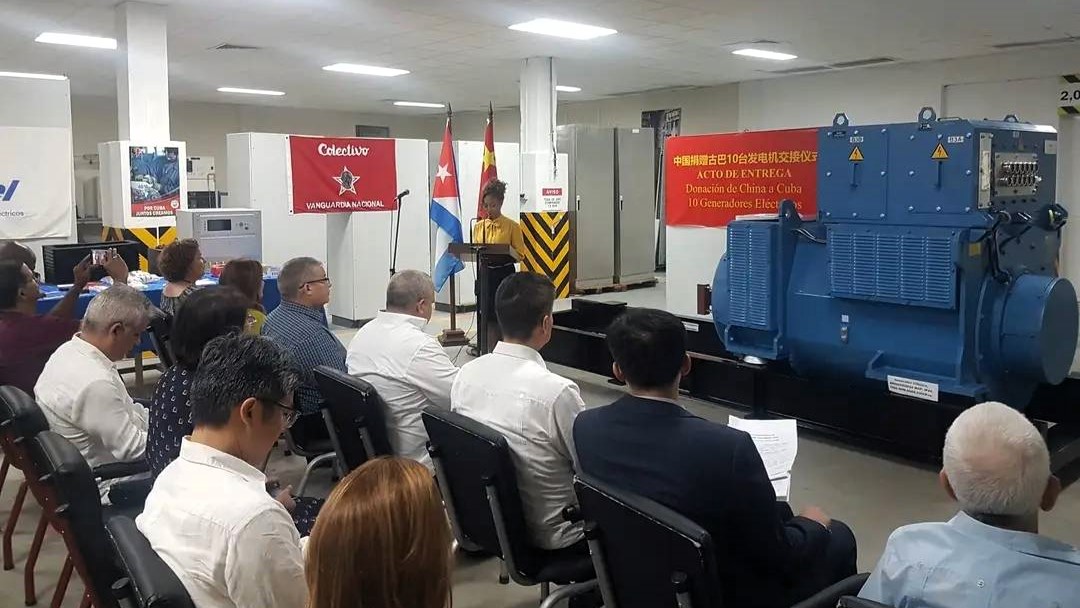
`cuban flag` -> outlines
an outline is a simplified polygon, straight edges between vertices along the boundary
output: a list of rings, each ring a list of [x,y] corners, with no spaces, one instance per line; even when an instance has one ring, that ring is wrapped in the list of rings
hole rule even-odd
[[[448,116],[437,170],[432,189],[432,198],[429,208],[429,217],[436,227],[435,250],[436,262],[432,276],[436,292],[441,291],[448,278],[464,269],[463,262],[448,251],[449,243],[463,242],[460,200],[455,158],[452,146],[451,120]]]

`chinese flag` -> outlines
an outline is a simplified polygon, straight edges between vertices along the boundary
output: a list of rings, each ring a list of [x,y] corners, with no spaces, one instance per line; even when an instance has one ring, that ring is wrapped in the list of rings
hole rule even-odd
[[[493,108],[489,101],[489,113],[485,130],[484,141],[483,161],[480,182],[480,189],[478,200],[477,217],[481,219],[486,218],[486,214],[483,210],[481,206],[483,195],[484,187],[491,180],[498,178],[494,148],[493,121]]]

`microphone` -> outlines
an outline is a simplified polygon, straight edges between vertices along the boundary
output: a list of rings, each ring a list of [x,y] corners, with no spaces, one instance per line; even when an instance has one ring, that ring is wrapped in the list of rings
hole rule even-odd
[[[410,190],[406,189],[396,195],[396,198],[400,200],[401,199],[406,196],[410,194]]]

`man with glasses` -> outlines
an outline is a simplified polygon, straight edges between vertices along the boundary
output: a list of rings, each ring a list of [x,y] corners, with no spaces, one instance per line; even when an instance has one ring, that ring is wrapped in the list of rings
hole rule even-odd
[[[268,337],[289,356],[300,379],[295,401],[301,415],[294,433],[302,441],[328,438],[325,424],[319,412],[322,399],[313,375],[314,368],[322,364],[345,373],[346,369],[346,349],[329,328],[325,307],[329,303],[332,284],[323,264],[314,258],[302,257],[287,261],[278,275],[278,286],[282,299],[281,304],[268,315],[262,330],[262,335]]]
[[[298,418],[292,397],[299,380],[286,356],[266,338],[242,334],[231,334],[214,339],[206,345],[189,393],[193,430],[191,436],[183,439],[179,457],[159,474],[136,524],[156,552],[182,582],[196,606],[304,608],[307,597],[300,537],[287,509],[267,492],[265,474],[260,470],[281,433]]]
[[[81,331],[57,349],[47,362],[35,386],[36,398],[44,412],[52,430],[72,442],[81,452],[91,467],[117,462],[137,460],[144,456],[148,422],[146,409],[132,400],[115,364],[131,353],[149,322],[151,304],[142,293],[126,285],[116,285],[105,290],[92,299],[82,322]],[[103,502],[108,503],[108,490],[116,480],[99,482]]]
[[[30,250],[13,242],[0,247],[0,385],[14,385],[29,394],[33,394],[34,386],[46,362],[56,349],[72,338],[79,328],[79,322],[74,318],[78,299],[82,290],[90,280],[90,258],[86,258],[73,269],[74,284],[47,315],[37,315],[37,303],[42,294],[38,284],[38,276],[33,272],[34,256]],[[126,283],[127,268],[118,256],[119,263],[106,266],[118,282]],[[15,253],[5,258],[4,251]],[[29,256],[18,255],[19,251]]]

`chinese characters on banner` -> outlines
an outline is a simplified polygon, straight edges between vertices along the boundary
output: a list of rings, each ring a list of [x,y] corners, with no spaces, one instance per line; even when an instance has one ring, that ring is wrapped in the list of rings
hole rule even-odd
[[[779,200],[790,199],[795,201],[800,214],[816,214],[816,193],[817,129],[794,130],[668,137],[665,159],[666,224],[717,227],[724,227],[738,215],[777,213]]]
[[[290,136],[289,141],[291,175],[290,208],[293,213],[330,213],[376,211],[389,211],[397,208],[396,153],[395,140],[387,139],[310,137]]]

